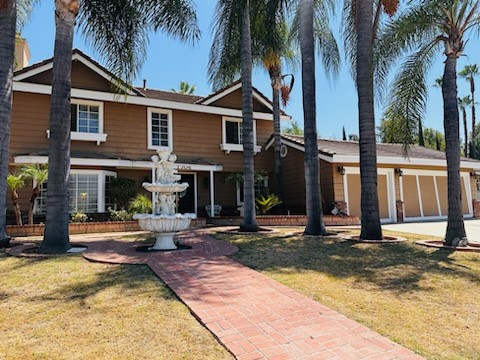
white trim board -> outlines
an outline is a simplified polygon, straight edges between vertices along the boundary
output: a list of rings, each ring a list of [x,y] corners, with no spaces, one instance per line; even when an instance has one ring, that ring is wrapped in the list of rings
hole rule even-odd
[[[136,105],[159,108],[165,108],[173,110],[179,110],[203,113],[236,117],[242,117],[242,110],[226,108],[197,104],[184,103],[166,100],[155,99],[137,96],[122,96],[117,94],[105,92],[72,88],[71,96],[76,98],[99,101],[103,101]],[[51,93],[51,85],[45,85],[14,81],[13,87],[14,91],[50,95]],[[266,120],[273,121],[272,113],[253,112],[254,120]],[[281,120],[290,120],[291,116],[281,115]]]
[[[70,163],[74,166],[102,166],[119,168],[123,168],[146,169],[151,170],[153,166],[153,163],[149,161],[135,161],[119,159],[102,159],[80,158],[72,157]],[[179,171],[213,171],[215,172],[224,170],[222,165],[205,165],[199,164],[175,163],[176,167]],[[48,156],[32,156],[26,155],[24,156],[14,156],[14,165],[22,164],[41,163],[43,164],[48,162]]]

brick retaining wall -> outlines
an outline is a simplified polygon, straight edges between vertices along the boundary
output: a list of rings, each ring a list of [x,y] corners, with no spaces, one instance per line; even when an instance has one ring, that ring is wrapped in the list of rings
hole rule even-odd
[[[261,215],[256,217],[257,224],[260,226],[306,226],[306,215],[290,215],[286,216],[272,215]],[[325,225],[330,226],[360,225],[359,217],[349,216],[342,216],[324,215],[324,219]],[[239,217],[221,217],[219,218],[211,218],[207,221],[211,224],[219,226],[237,226],[241,224],[243,218]]]
[[[69,223],[69,233],[72,235],[76,234],[99,233],[116,232],[139,231],[141,230],[137,221],[112,221],[108,222],[96,222],[74,223]],[[34,225],[26,225],[22,226],[12,225],[7,225],[7,234],[12,237],[37,236],[43,236],[44,228],[44,224],[36,224]],[[192,220],[191,227],[198,228],[203,227],[207,224],[204,218],[201,218]]]

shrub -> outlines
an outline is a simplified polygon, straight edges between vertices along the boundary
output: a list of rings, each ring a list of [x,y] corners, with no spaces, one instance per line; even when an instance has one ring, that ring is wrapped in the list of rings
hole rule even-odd
[[[113,210],[112,208],[108,208],[109,214],[110,212],[110,217],[112,221],[130,221],[132,218],[132,214],[125,210]]]
[[[135,195],[135,180],[131,179],[119,177],[111,179],[107,187],[106,191],[109,197],[117,204],[119,208],[124,209],[126,208],[129,202]]]
[[[87,215],[87,214],[82,211],[74,211],[71,216],[71,221],[74,223],[83,223],[88,221],[89,219]]]
[[[284,203],[278,197],[278,196],[272,193],[267,196],[258,196],[255,201],[256,201],[257,206],[261,214],[265,214],[274,207],[278,205]]]
[[[129,207],[129,211],[131,214],[138,213],[152,213],[153,204],[149,197],[143,194],[139,194],[130,202]]]

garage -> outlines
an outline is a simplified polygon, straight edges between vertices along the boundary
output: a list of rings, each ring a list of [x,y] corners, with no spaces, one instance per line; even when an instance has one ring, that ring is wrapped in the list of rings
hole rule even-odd
[[[437,219],[445,217],[448,211],[447,184],[447,175],[445,171],[403,169],[399,180],[400,184],[400,196],[403,203],[403,212],[405,221],[413,221],[429,219]],[[471,195],[470,191],[466,191],[470,176],[468,172],[461,172],[461,179],[462,208],[465,216],[472,216],[473,214]]]

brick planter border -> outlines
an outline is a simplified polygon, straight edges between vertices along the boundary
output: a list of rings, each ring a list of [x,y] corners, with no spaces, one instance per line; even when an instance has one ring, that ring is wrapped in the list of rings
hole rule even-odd
[[[111,221],[109,222],[96,222],[74,223],[69,223],[69,231],[70,235],[78,234],[99,233],[118,232],[139,231],[141,230],[138,225],[138,221]],[[43,236],[45,224],[36,224],[34,225],[22,225],[24,226],[11,225],[7,226],[7,234],[12,237]],[[190,227],[195,228],[205,227],[206,223],[205,218],[193,219]]]
[[[306,226],[306,215],[257,215],[256,219],[258,226]],[[354,216],[344,216],[324,215],[324,221],[326,226],[335,226],[358,225],[360,224],[359,218]],[[239,217],[221,217],[217,218],[210,218],[208,223],[219,226],[233,226],[240,225],[243,218]]]

